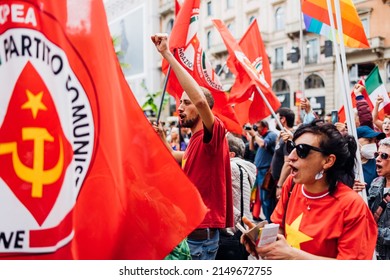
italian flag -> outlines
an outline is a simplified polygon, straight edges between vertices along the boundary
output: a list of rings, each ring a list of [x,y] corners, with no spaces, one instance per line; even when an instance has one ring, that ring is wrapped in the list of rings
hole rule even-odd
[[[390,100],[386,89],[384,84],[383,83],[380,75],[379,72],[378,66],[375,66],[375,67],[367,77],[365,81],[365,87],[372,105],[374,105],[378,96],[383,96],[384,100],[380,105],[378,109],[379,113],[384,107],[390,103]]]
[[[366,81],[361,80],[357,83],[364,85],[366,89],[361,93],[367,101],[369,106],[372,112],[378,96],[382,96],[384,100],[380,105],[378,109],[378,118],[383,119],[385,115],[390,113],[390,100],[389,96],[380,76],[378,67],[376,66],[370,73],[365,80]],[[342,106],[338,112],[339,118],[339,122],[345,122],[345,115],[344,106]],[[355,95],[352,89],[351,95],[352,107],[356,109],[356,104]]]

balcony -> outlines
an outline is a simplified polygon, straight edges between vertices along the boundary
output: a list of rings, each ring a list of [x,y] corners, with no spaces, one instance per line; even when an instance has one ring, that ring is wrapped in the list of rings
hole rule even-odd
[[[316,55],[312,56],[305,56],[305,63],[306,65],[311,64],[316,64],[318,61],[318,56]]]
[[[376,36],[378,37],[373,37],[368,39],[370,47],[373,53],[382,54],[384,53],[385,45],[385,41],[384,43],[385,38],[380,36]]]
[[[219,43],[221,44],[216,44],[212,45],[208,50],[207,48],[207,52],[215,56],[217,56],[225,54],[228,52],[224,43]]]
[[[299,21],[296,21],[292,22],[286,23],[285,28],[285,32],[288,37],[292,40],[295,38],[299,38],[300,28],[300,23]],[[303,32],[306,33],[304,26],[302,26]]]
[[[278,70],[283,69],[284,62],[282,61],[278,61],[274,63],[273,62],[274,70]]]

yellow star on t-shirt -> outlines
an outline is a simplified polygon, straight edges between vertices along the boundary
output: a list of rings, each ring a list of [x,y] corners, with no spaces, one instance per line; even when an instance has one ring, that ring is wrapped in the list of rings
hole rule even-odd
[[[185,166],[187,161],[187,158],[183,158],[182,161],[181,166],[183,170]]]
[[[45,111],[48,109],[47,108],[42,102],[43,92],[39,92],[38,94],[34,95],[31,91],[27,90],[26,91],[28,101],[22,105],[21,109],[31,109],[32,114],[34,119],[35,119],[37,115],[39,110],[43,110]]]
[[[289,225],[286,224],[286,231],[287,241],[291,246],[295,248],[300,249],[300,244],[304,242],[312,240],[313,238],[299,231],[299,229],[303,215],[303,213],[299,216]]]

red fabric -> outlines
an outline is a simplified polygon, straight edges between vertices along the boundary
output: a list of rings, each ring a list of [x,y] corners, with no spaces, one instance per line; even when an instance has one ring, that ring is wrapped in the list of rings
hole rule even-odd
[[[224,123],[226,128],[231,132],[242,133],[241,127],[230,105],[228,105],[228,98],[222,87],[220,82],[205,53],[201,47],[200,42],[197,35],[199,22],[199,12],[200,0],[187,0],[182,5],[176,19],[171,33],[169,42],[171,51],[182,66],[187,70],[200,86],[209,89],[214,98],[215,102],[213,110],[214,114],[218,115]],[[181,98],[183,90],[175,74],[171,72],[168,78],[167,87],[167,92],[173,96]],[[167,75],[169,67],[168,63],[163,58],[162,69],[163,73]]]
[[[179,13],[181,5],[180,4],[178,0],[175,0],[175,16]]]
[[[342,183],[338,183],[336,192],[332,195],[328,195],[319,199],[308,199],[302,193],[302,184],[295,184],[288,202],[288,209],[285,219],[285,225],[281,225],[285,229],[287,242],[294,247],[313,254],[326,257],[341,259],[364,259],[368,260],[372,259],[377,237],[377,227],[373,217],[368,207],[360,196],[350,188]],[[292,183],[292,176],[289,176],[284,184],[281,197],[271,217],[272,222],[281,224],[285,213],[285,206],[287,202],[289,189]],[[316,195],[306,192],[309,195],[314,196]],[[306,209],[309,205],[310,210]]]
[[[49,71],[43,72],[39,67],[35,67],[43,80],[50,84],[50,93],[56,101],[57,110],[69,115],[68,123],[61,123],[66,136],[84,132],[83,128],[73,129],[74,116],[79,113],[82,121],[81,108],[72,107],[71,100],[77,102],[85,91],[86,98],[85,104],[90,104],[92,118],[87,126],[93,126],[91,156],[85,180],[77,193],[75,182],[79,175],[78,163],[75,159],[79,145],[70,141],[75,152],[73,165],[66,172],[72,174],[72,179],[63,184],[60,194],[65,193],[74,207],[65,210],[59,207],[58,211],[49,215],[50,219],[58,219],[60,224],[57,230],[68,229],[60,223],[71,212],[74,236],[52,253],[30,254],[16,253],[4,255],[8,258],[23,259],[33,258],[40,259],[162,259],[204,219],[206,208],[196,188],[178,166],[145,117],[123,75],[113,48],[102,1],[96,0],[65,1],[33,0],[29,1],[6,1],[10,5],[14,2],[22,5],[26,9],[31,8],[37,20],[37,26],[24,22],[12,23],[9,16],[6,23],[0,26],[0,35],[9,32],[17,39],[17,28],[25,28],[24,34],[29,35],[31,30],[57,45],[65,54],[69,67],[65,69],[70,74],[74,71],[75,75],[59,80],[60,73],[52,79],[43,75],[49,75]],[[1,212],[14,213],[12,217],[17,225],[32,224],[31,219],[20,221],[19,212],[0,208]],[[74,11],[73,3],[87,12],[71,16],[67,11]],[[3,62],[1,67],[21,63],[13,58]],[[31,149],[24,154],[19,154],[22,160],[34,154],[32,144]],[[3,219],[0,223],[0,229],[12,228],[12,224],[4,224]],[[26,52],[18,54],[27,60],[35,60]],[[8,111],[8,104],[0,103],[0,111]],[[62,233],[48,229],[51,238]],[[45,118],[49,126],[56,120],[52,118]],[[34,203],[38,205],[43,200],[35,198]],[[49,150],[45,150],[45,157],[51,155]],[[38,231],[44,228],[37,225],[34,230]],[[1,76],[1,80],[12,80],[5,76]],[[63,104],[59,104],[58,98],[63,98]],[[79,24],[73,25],[76,19],[80,20]],[[5,140],[0,136],[0,146]],[[38,116],[46,111],[40,109]],[[47,243],[42,239],[38,245]],[[11,157],[0,154],[0,158]],[[62,210],[63,216],[57,217]],[[23,187],[30,187],[25,182]],[[20,118],[21,124],[26,121]],[[77,79],[81,85],[75,84]],[[13,165],[9,159],[8,165]],[[81,15],[85,18],[76,18]]]
[[[237,104],[250,100],[252,103],[249,108],[249,112],[244,110],[242,107],[238,111],[235,106],[237,116],[239,120],[248,120],[252,123],[265,118],[271,114],[263,99],[257,91],[256,86],[259,87],[275,112],[281,105],[276,95],[272,92],[271,85],[271,75],[268,57],[266,53],[259,29],[256,20],[254,20],[238,44],[224,24],[219,20],[212,20],[219,31],[224,41],[229,53],[227,64],[229,68],[236,76],[236,80],[230,92],[229,102]]]
[[[203,140],[204,131],[202,130],[195,133],[191,138],[183,158],[182,165],[184,171],[198,189],[202,197],[204,202],[209,209],[204,220],[199,226],[199,228],[224,228],[233,226],[233,205],[229,151],[225,133],[225,129],[221,121],[216,117],[213,129],[213,136],[209,143],[204,143]]]

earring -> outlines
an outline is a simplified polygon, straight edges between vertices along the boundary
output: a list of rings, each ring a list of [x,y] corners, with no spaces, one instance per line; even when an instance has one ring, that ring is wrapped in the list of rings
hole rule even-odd
[[[321,170],[320,172],[315,175],[315,180],[320,180],[323,176],[324,170]]]

